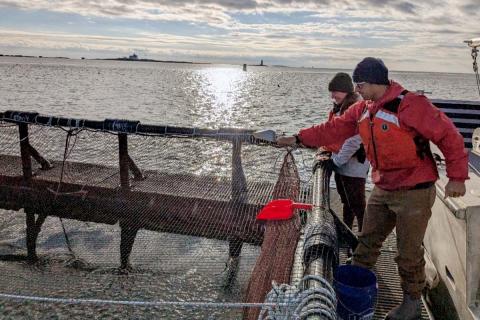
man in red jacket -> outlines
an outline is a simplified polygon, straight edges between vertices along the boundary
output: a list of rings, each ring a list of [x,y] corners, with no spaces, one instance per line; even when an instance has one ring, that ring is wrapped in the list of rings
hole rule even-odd
[[[429,147],[429,140],[437,145],[445,156],[447,175],[449,180],[445,188],[445,197],[459,197],[465,194],[465,181],[468,177],[468,160],[462,137],[451,121],[424,96],[409,92],[396,82],[388,80],[388,70],[380,59],[368,57],[362,60],[355,68],[353,76],[357,91],[364,99],[349,108],[342,116],[325,123],[301,130],[296,136],[279,138],[277,143],[281,145],[292,145],[298,142],[309,147],[317,147],[341,141],[359,133],[372,167],[372,178],[375,186],[369,198],[360,236],[361,241],[354,253],[353,264],[369,268],[373,267],[377,260],[383,242],[396,226],[398,254],[395,260],[398,266],[404,296],[402,304],[390,311],[386,319],[405,320],[418,319],[421,315],[420,301],[421,293],[425,286],[424,253],[422,243],[435,198],[435,182],[439,175]]]

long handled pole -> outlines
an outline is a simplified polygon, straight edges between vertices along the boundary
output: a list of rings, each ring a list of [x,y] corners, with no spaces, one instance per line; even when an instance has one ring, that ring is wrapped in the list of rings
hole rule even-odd
[[[266,143],[275,144],[276,139],[276,135],[274,131],[270,130],[257,131],[253,130],[236,128],[223,128],[215,129],[188,127],[171,126],[161,125],[143,124],[137,121],[118,119],[106,119],[102,121],[82,119],[69,118],[41,115],[35,112],[10,111],[6,111],[0,114],[0,119],[8,122],[21,123],[70,128],[81,128],[119,133],[132,134],[157,135],[169,137],[210,138],[218,140],[226,140],[230,141],[235,140],[255,144]]]

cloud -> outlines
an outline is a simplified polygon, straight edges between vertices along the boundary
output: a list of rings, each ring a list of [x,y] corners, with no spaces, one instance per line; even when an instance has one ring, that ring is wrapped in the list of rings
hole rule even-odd
[[[385,0],[364,0],[362,4],[368,6],[366,7],[379,8],[377,7],[386,8],[393,8],[401,12],[409,14],[415,14],[416,12],[416,8],[417,8],[413,3],[405,1]]]
[[[18,23],[6,26],[1,21],[2,17],[0,13],[0,48],[49,48],[82,54],[96,51],[109,57],[128,54],[135,50],[145,52],[150,58],[167,59],[177,56],[183,57],[187,60],[210,59],[221,61],[242,61],[266,56],[282,64],[303,62],[318,66],[335,67],[350,66],[361,57],[367,55],[387,57],[388,62],[404,66],[408,63],[433,66],[440,61],[440,56],[455,59],[463,54],[461,44],[462,40],[479,36],[471,33],[479,28],[470,13],[474,5],[473,0],[432,0],[428,2],[416,2],[405,0],[241,0],[102,0],[0,0],[0,6],[33,15],[37,12],[49,12],[49,18],[57,16],[76,17],[75,22],[93,25],[87,30],[77,27],[68,29],[66,25],[75,25],[72,21],[57,26],[41,21],[41,28],[34,25],[35,21],[25,27]]]
[[[478,10],[479,6],[478,1],[468,0],[462,4],[461,2],[459,5],[459,7],[462,12],[471,17],[475,17],[475,14]]]
[[[113,17],[120,17],[138,19],[193,21],[210,21],[214,23],[223,23],[228,21],[231,13],[238,12],[256,13],[261,14],[267,12],[281,12],[285,13],[310,10],[314,11],[323,10],[330,11],[336,8],[341,10],[352,7],[351,1],[347,0],[246,0],[239,1],[235,0],[198,0],[194,1],[178,0],[113,0],[105,1],[79,0],[61,1],[39,0],[35,1],[19,0],[0,0],[0,6],[21,8],[25,10],[44,10],[69,13],[76,13],[86,16]],[[355,3],[357,8],[364,7],[368,10],[378,11],[380,8],[412,14],[416,12],[416,6],[410,2],[393,0],[361,0]]]
[[[417,7],[413,4],[409,2],[400,2],[402,3],[395,4],[395,8],[396,8],[400,11],[405,13],[414,14],[416,13],[416,9]]]

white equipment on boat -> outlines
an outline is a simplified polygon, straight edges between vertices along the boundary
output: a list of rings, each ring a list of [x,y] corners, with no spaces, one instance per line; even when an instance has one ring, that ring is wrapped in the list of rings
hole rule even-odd
[[[474,129],[472,137],[472,149],[471,151],[480,157],[480,128],[475,128],[477,129]]]
[[[469,45],[469,46],[473,48],[473,47],[477,47],[480,46],[480,38],[476,38],[472,39],[463,41]]]
[[[432,102],[443,111],[454,123],[464,138],[465,147],[469,153],[469,175],[470,179],[466,181],[467,194],[463,197],[457,198],[445,198],[445,187],[448,181],[445,164],[442,160],[438,166],[439,172],[439,179],[436,183],[437,195],[432,211],[432,215],[424,239],[425,253],[427,264],[427,281],[431,290],[427,291],[427,298],[437,307],[442,306],[446,314],[454,311],[460,319],[471,320],[480,320],[480,154],[480,101],[471,101],[433,100]],[[441,155],[440,150],[432,144],[432,152]],[[453,319],[450,315],[443,314],[443,319]]]
[[[463,197],[457,198],[445,198],[445,187],[448,180],[445,167],[442,163],[439,168],[440,179],[436,182],[437,197],[432,210],[432,214],[424,240],[427,260],[433,262],[439,277],[447,289],[459,318],[467,320],[475,320],[480,319],[480,195],[480,177],[476,171],[470,168],[470,179],[466,181],[467,194]],[[477,148],[479,140],[474,137],[473,141]],[[469,156],[479,157],[472,152]],[[436,153],[440,150],[432,150]]]

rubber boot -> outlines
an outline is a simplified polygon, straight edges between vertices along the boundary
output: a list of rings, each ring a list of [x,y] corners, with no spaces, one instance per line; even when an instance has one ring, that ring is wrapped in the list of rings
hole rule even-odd
[[[385,320],[421,320],[421,303],[420,298],[414,298],[409,295],[404,293],[403,300],[401,304],[390,311],[386,316]]]

